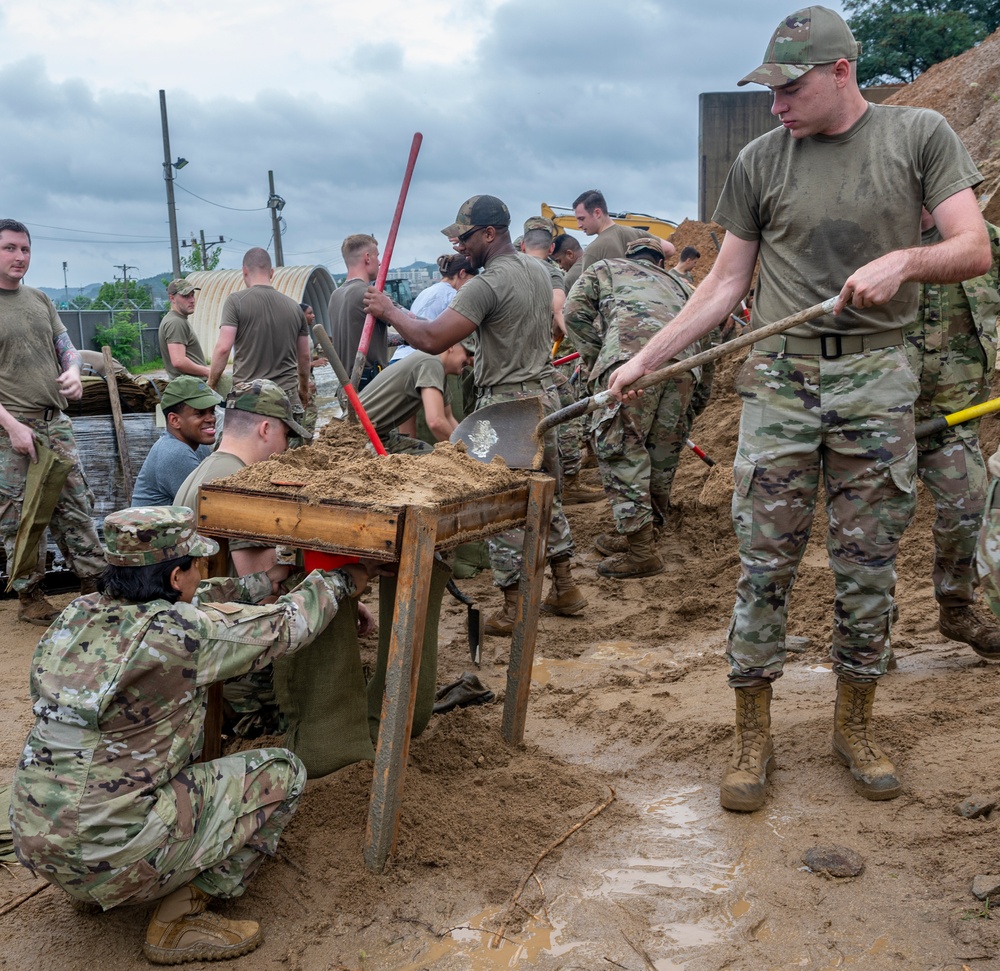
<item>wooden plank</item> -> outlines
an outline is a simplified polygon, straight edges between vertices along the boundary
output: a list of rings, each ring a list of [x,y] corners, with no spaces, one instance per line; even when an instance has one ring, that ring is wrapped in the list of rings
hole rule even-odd
[[[223,682],[216,682],[209,687],[204,730],[204,740],[201,761],[209,761],[222,757],[223,697]],[[203,579],[210,577],[225,577],[228,572],[228,542],[224,539],[219,539],[219,551],[208,559],[207,568],[204,572]]]
[[[522,525],[530,486],[526,484],[500,493],[443,504],[438,511],[437,547],[440,549],[466,541],[468,532],[484,536]]]
[[[555,484],[553,478],[537,477],[532,480],[528,498],[521,571],[508,670],[501,729],[503,738],[510,744],[519,744],[523,741],[546,557],[546,549]]]
[[[431,507],[409,507],[406,513],[397,580],[397,596],[388,653],[385,686],[364,850],[364,860],[369,869],[378,874],[383,871],[396,843],[419,671],[436,538],[436,510]]]
[[[333,552],[357,553],[362,556],[390,561],[398,557],[400,514],[350,506],[317,505],[283,497],[239,492],[205,483],[201,488],[199,499],[199,529],[208,535],[260,539],[270,546],[280,543]]]
[[[110,346],[104,345],[102,349],[106,382],[108,386],[110,401],[117,444],[123,476],[124,492],[130,504],[134,485],[134,479],[131,467],[126,435],[122,414],[121,404]]]

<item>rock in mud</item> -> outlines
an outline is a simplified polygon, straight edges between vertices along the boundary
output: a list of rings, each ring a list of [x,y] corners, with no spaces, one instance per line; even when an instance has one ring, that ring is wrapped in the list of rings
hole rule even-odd
[[[811,847],[803,854],[802,861],[808,868],[814,872],[837,878],[858,876],[863,872],[865,864],[860,854],[849,848],[835,845]]]

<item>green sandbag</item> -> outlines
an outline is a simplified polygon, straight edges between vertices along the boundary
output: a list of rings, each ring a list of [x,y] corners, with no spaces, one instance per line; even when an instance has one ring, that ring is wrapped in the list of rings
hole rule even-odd
[[[456,579],[468,579],[477,575],[481,570],[490,568],[490,562],[487,544],[483,541],[460,544],[455,550],[454,556],[453,571]]]
[[[411,737],[418,737],[429,723],[435,701],[438,647],[438,630],[442,600],[452,571],[448,564],[435,558],[426,608],[426,617]],[[396,577],[379,577],[379,644],[376,666],[368,686],[368,723],[372,742],[377,742],[384,691],[390,637],[397,590]]]
[[[294,654],[274,660],[274,687],[280,708],[289,721],[286,743],[305,764],[309,778],[319,778],[347,765],[364,760],[374,760],[375,752],[368,730],[365,685],[358,642],[356,601],[345,599],[331,623],[312,644]]]

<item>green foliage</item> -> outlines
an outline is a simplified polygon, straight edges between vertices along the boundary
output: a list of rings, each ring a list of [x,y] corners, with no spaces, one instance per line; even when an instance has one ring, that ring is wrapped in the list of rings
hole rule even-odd
[[[114,314],[110,325],[106,327],[96,326],[94,342],[98,351],[105,345],[109,346],[113,357],[126,367],[131,367],[139,356],[139,344],[141,337],[141,328],[132,318],[131,311],[119,311]]]
[[[214,247],[208,246],[205,251],[205,257],[203,262],[201,243],[193,237],[191,243],[191,255],[181,257],[181,265],[185,272],[190,272],[202,270],[212,270],[216,269],[221,259],[222,250],[221,246]]]
[[[152,309],[152,299],[148,289],[140,284],[135,280],[129,280],[127,292],[123,281],[116,281],[103,283],[93,303],[93,309],[109,309],[115,311],[123,308]]]
[[[88,297],[81,294],[70,300],[70,306],[72,309],[83,310],[91,309],[93,301]]]
[[[978,43],[1000,25],[1000,6],[993,0],[844,0],[847,20],[856,38],[863,45],[858,64],[858,81],[863,85],[886,83],[909,83],[931,66],[964,52]]]
[[[144,363],[136,364],[129,369],[134,373],[138,375],[161,370],[164,368],[164,363],[161,357],[156,357]]]

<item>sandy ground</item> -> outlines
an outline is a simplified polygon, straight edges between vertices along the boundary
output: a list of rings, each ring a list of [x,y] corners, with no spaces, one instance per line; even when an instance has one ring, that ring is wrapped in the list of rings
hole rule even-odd
[[[397,851],[384,875],[369,874],[361,859],[371,766],[362,763],[311,783],[279,854],[225,912],[262,919],[267,940],[237,965],[250,971],[268,969],[376,971],[623,968],[632,971],[805,968],[1000,969],[1000,926],[970,891],[975,874],[997,872],[997,815],[970,821],[954,808],[968,795],[993,794],[1000,744],[993,720],[1000,714],[1000,668],[938,635],[930,579],[930,519],[926,494],[900,557],[900,621],[894,638],[900,667],[882,682],[877,703],[878,733],[903,774],[904,794],[892,803],[867,803],[854,792],[848,773],[830,754],[834,684],[827,659],[832,590],[819,521],[793,597],[790,628],[799,645],[775,691],[774,724],[778,763],[765,809],[749,816],[725,813],[717,803],[717,784],[733,738],[731,703],[722,651],[737,569],[724,475],[735,445],[734,361],[719,375],[717,396],[693,434],[720,466],[713,472],[687,452],[675,488],[682,515],[661,544],[670,569],[654,579],[617,583],[598,578],[591,538],[610,521],[603,503],[569,508],[580,553],[577,572],[591,601],[583,616],[541,620],[525,746],[511,749],[501,741],[499,704],[437,716],[412,747]],[[0,968],[83,969],[101,963],[121,970],[146,967],[140,948],[148,907],[89,917],[74,912],[63,894],[50,887],[10,908],[39,884],[22,868],[0,868]],[[30,722],[26,680],[38,630],[15,622],[15,603],[1,601],[0,772],[9,777]],[[471,668],[464,633],[465,609],[447,597],[441,631],[440,684]],[[866,862],[860,877],[835,880],[806,870],[800,857],[810,846],[849,846]],[[502,697],[504,641],[489,639],[480,677]],[[511,902],[542,852],[614,793],[615,800],[539,862],[517,905]],[[491,607],[496,597],[483,575],[461,585]],[[982,428],[991,452],[997,436],[991,419]]]

